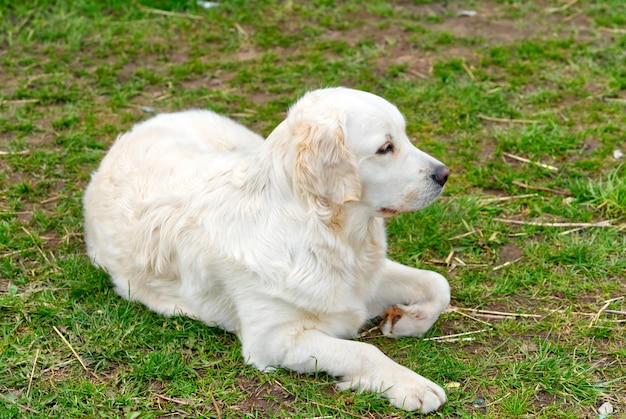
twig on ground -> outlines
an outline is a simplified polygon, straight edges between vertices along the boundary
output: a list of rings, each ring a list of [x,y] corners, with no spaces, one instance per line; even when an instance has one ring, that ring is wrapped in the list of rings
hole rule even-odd
[[[605,220],[597,222],[591,223],[577,223],[557,222],[553,223],[547,222],[539,222],[516,220],[508,219],[494,218],[494,221],[512,224],[523,225],[537,226],[548,227],[574,227],[578,228],[601,227],[611,227],[615,228],[616,226],[611,224],[611,220]]]
[[[53,202],[59,199],[60,198],[65,198],[69,195],[60,194],[60,195],[53,196],[44,200],[40,201],[40,204],[45,204]]]
[[[169,397],[155,392],[152,392],[152,394],[161,399],[167,401],[181,405],[194,405],[195,403],[194,401],[176,398]]]
[[[487,115],[478,114],[478,117],[481,119],[492,122],[509,123],[530,124],[539,123],[539,121],[522,119],[510,119],[493,117],[485,116]]]
[[[472,337],[459,337],[461,338],[457,338],[443,339],[436,341],[439,342],[448,343],[459,342],[468,342],[473,341],[476,339]]]
[[[465,61],[461,61],[463,62],[461,63],[463,68],[466,72],[472,81],[476,80],[475,79],[475,77],[473,73]]]
[[[448,339],[467,336],[469,335],[481,333],[488,331],[490,329],[482,329],[480,330],[461,333],[442,336],[433,337],[429,338],[424,338],[423,341],[442,341]]]
[[[537,194],[524,194],[522,195],[508,196],[491,198],[487,198],[480,201],[481,206],[491,202],[506,201],[529,198],[530,197],[535,197],[539,195]]]
[[[37,348],[34,359],[33,364],[33,365],[29,379],[29,381],[26,394],[26,397],[28,400],[31,389],[37,361],[39,354],[39,348]]]
[[[0,101],[0,105],[8,104],[11,105],[19,105],[24,104],[35,103],[39,102],[39,99],[20,99],[18,100],[2,100]]]
[[[612,28],[600,27],[599,30],[602,31],[611,33],[622,34],[626,34],[626,29],[616,28]]]
[[[579,227],[577,228],[575,228],[558,233],[558,235],[566,235],[579,231],[583,230],[585,228]]]
[[[150,13],[166,16],[173,17],[180,17],[193,19],[200,20],[205,19],[201,16],[184,13],[181,13],[169,11],[153,8],[139,4],[138,6],[140,9]]]
[[[492,315],[497,315],[507,317],[511,317],[515,318],[520,317],[536,318],[540,318],[543,316],[535,314],[517,313],[503,312],[501,311],[485,310],[469,308],[451,307],[452,310],[459,311],[467,311],[471,312],[475,315],[485,314]]]
[[[552,171],[557,171],[560,170],[556,167],[542,163],[532,161],[526,158],[508,153],[504,152],[503,155],[510,158],[518,161],[535,165]]]
[[[622,315],[626,315],[626,311],[610,310],[606,309],[608,310],[603,311],[606,313]]]
[[[552,193],[562,195],[568,196],[571,195],[571,192],[566,190],[559,190],[545,187],[533,186],[524,183],[519,181],[512,181],[513,184],[517,186],[521,187],[525,189],[538,190]]]
[[[549,14],[555,13],[558,12],[562,12],[566,10],[574,5],[579,1],[577,0],[571,0],[571,1],[562,6],[553,8],[549,8],[545,11]]]
[[[78,354],[67,339],[64,336],[56,326],[52,326],[53,330],[58,334],[63,341],[69,348],[72,352],[73,354],[80,363],[83,368],[86,372],[90,374],[99,381],[102,381],[99,376],[98,376],[90,370],[87,367],[80,356]]]
[[[245,39],[249,39],[249,35],[247,31],[239,24],[236,22],[233,24],[241,36],[242,35]]]
[[[584,11],[582,10],[578,10],[580,11],[577,11],[571,15],[564,18],[564,22],[569,22],[573,20],[584,13]]]
[[[484,408],[491,406],[497,403],[498,403],[511,395],[511,392],[508,393],[502,397],[489,403],[482,406]]]
[[[479,319],[475,317],[468,314],[463,313],[462,311],[454,310],[452,311],[450,311],[458,314],[464,317],[466,317],[470,319],[493,328],[493,325],[490,323]]]
[[[496,271],[508,266],[521,260],[521,257],[514,260],[506,262],[493,268],[492,267],[492,271]]]
[[[0,150],[0,155],[4,156],[5,155],[22,155],[27,154],[31,151],[29,150],[24,150],[15,152],[11,152],[5,151]]]
[[[447,239],[449,240],[454,240],[469,236],[476,233],[477,231],[475,230],[473,230],[468,232],[449,238]]]

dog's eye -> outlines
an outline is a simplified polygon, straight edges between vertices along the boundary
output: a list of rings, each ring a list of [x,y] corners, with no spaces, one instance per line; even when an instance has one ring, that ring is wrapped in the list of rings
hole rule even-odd
[[[376,154],[386,154],[394,151],[394,147],[392,143],[388,142],[387,142],[377,150]]]

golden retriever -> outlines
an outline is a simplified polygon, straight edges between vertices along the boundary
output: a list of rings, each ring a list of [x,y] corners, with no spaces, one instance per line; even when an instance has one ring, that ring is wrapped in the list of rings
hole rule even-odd
[[[445,165],[412,145],[405,132],[405,119],[395,106],[374,94],[345,88],[329,88],[309,92],[292,106],[286,119],[276,127],[266,140],[231,120],[209,111],[195,110],[160,115],[137,125],[117,139],[90,181],[84,197],[86,241],[89,257],[110,274],[117,293],[165,315],[187,315],[236,334],[241,341],[244,360],[265,372],[279,366],[303,373],[321,370],[339,378],[339,388],[376,392],[389,399],[394,406],[407,410],[436,411],[447,399],[440,386],[391,360],[372,345],[350,340],[367,320],[394,308],[381,330],[388,336],[417,336],[427,331],[450,302],[448,280],[436,273],[404,266],[386,258],[385,217],[426,207],[440,194],[450,172]]]

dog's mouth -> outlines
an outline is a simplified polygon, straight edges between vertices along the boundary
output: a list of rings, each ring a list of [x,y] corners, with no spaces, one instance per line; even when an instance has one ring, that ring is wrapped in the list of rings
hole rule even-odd
[[[391,217],[395,215],[400,211],[393,209],[385,208],[381,208],[378,212],[381,216],[386,218]]]

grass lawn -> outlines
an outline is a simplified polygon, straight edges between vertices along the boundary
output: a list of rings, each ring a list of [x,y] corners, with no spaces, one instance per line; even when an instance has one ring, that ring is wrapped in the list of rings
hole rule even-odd
[[[623,0],[359,1],[262,1],[222,0],[217,7],[204,8],[194,1],[142,0],[0,2],[0,418],[331,417],[397,418],[410,416],[373,395],[338,392],[328,375],[301,376],[285,370],[263,374],[244,364],[236,337],[187,318],[165,318],[116,296],[105,274],[92,266],[86,256],[82,235],[81,197],[90,175],[118,134],[157,112],[206,107],[224,113],[266,136],[284,117],[287,107],[306,90],[339,84],[376,93],[397,104],[407,118],[409,134],[420,148],[445,162],[453,172],[443,197],[424,211],[396,216],[388,224],[390,256],[404,264],[440,271],[451,280],[453,304],[424,339],[387,340],[373,328],[357,338],[376,345],[393,358],[445,387],[450,401],[434,416],[449,418],[617,418],[626,416],[626,156],[626,99],[626,4]],[[462,10],[477,12],[472,16],[458,16]],[[617,412],[605,415],[608,404]]]

